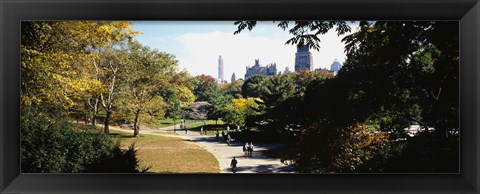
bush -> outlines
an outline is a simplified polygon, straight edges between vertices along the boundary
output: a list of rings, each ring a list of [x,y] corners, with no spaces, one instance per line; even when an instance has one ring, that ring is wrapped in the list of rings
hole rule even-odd
[[[69,123],[63,119],[53,111],[47,108],[36,108],[30,107],[24,108],[21,120],[21,169],[22,173],[65,173],[94,172],[95,167],[107,161],[111,164],[137,160],[134,151],[123,152],[119,145],[115,145],[108,136],[101,133],[83,130],[77,130]],[[138,169],[138,162],[126,162],[129,166],[121,166],[124,168],[123,172],[135,172],[130,169]],[[122,171],[117,169],[116,171]]]
[[[365,172],[382,172],[384,164],[381,160],[379,161],[376,159],[387,159],[391,152],[391,141],[386,133],[373,131],[367,129],[364,124],[358,123],[350,126],[339,128],[333,128],[316,124],[309,126],[307,133],[300,137],[299,147],[297,151],[292,153],[291,157],[295,163],[296,170],[300,172],[311,173],[336,173]]]
[[[140,169],[138,159],[136,158],[137,150],[134,143],[126,150],[122,150],[120,146],[120,142],[116,143],[113,149],[113,153],[111,157],[93,164],[91,168],[85,172],[106,173],[128,173],[147,172],[150,167]]]

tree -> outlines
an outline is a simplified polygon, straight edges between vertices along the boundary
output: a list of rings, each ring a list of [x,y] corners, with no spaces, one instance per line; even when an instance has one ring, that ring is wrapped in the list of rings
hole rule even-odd
[[[242,89],[242,93],[243,97],[245,97],[264,98],[266,93],[267,93],[266,82],[269,79],[265,76],[261,75],[254,75],[246,80],[243,84]]]
[[[319,122],[323,131],[327,131],[332,134],[343,134],[338,130],[349,129],[357,123],[364,123],[378,131],[401,131],[412,122],[417,122],[427,130],[431,127],[435,128],[434,136],[427,135],[430,143],[414,141],[407,142],[418,142],[413,147],[408,143],[409,151],[425,152],[432,150],[437,153],[435,157],[419,154],[415,155],[432,163],[436,163],[436,169],[453,169],[447,165],[458,166],[458,160],[448,163],[442,161],[454,161],[451,157],[457,155],[454,151],[444,150],[456,150],[453,142],[458,142],[458,138],[448,136],[448,130],[458,128],[458,48],[458,23],[437,21],[428,22],[420,21],[405,22],[399,21],[361,21],[357,32],[345,37],[342,41],[346,43],[347,60],[337,76],[331,79],[312,81],[305,90],[303,112],[299,117],[304,117],[304,138],[312,138],[312,141],[304,141],[302,145],[310,148],[317,145],[318,139],[314,129],[307,127]],[[339,34],[346,32],[343,27],[345,23],[323,21],[299,21],[289,31],[294,37],[286,42],[287,44],[308,45],[313,48],[319,49],[320,43],[318,35],[336,26]],[[317,153],[305,154],[305,164],[317,168],[322,161],[322,150],[310,150]],[[256,26],[256,21],[236,22],[238,28],[237,33],[245,29],[251,30]],[[337,137],[326,137],[325,142],[335,143]],[[289,22],[280,22],[279,27],[287,30]],[[344,141],[347,136],[340,136],[339,141]],[[433,157],[443,159],[434,161]],[[375,158],[386,156],[381,154]],[[304,149],[301,153],[308,151]],[[317,26],[320,30],[315,30]]]
[[[226,113],[225,118],[224,118],[226,122],[237,125],[237,126],[241,126],[245,125],[246,118],[249,116],[253,116],[261,113],[261,106],[260,104],[264,102],[261,99],[257,98],[240,98],[236,99],[232,99],[231,103],[227,104],[225,108]]]
[[[197,102],[200,101],[209,101],[211,96],[211,94],[215,93],[218,89],[218,86],[215,79],[211,76],[205,75],[200,75],[195,77],[196,83],[193,91]]]
[[[113,45],[130,39],[140,32],[131,29],[128,22],[92,22],[88,21],[82,22],[73,21],[57,22],[32,22],[27,21],[22,22],[21,69],[21,85],[22,107],[34,104],[51,107],[61,108],[65,110],[76,110],[75,112],[83,110],[84,104],[90,96],[98,94],[103,91],[103,83],[91,72],[95,72],[95,61],[100,58],[99,54],[96,50],[107,45]]]
[[[184,86],[171,85],[171,87],[167,89],[161,94],[165,101],[168,105],[168,108],[166,114],[168,117],[173,119],[174,123],[174,127],[175,129],[176,122],[177,120],[182,118],[182,106],[185,106],[190,104],[194,102],[195,98],[193,94],[189,89]]]
[[[258,93],[263,93],[263,98],[267,108],[272,108],[282,103],[288,99],[289,98],[293,97],[295,90],[295,86],[291,76],[291,74],[282,74],[280,75],[276,75],[267,79],[264,84],[265,84],[266,90]]]
[[[161,96],[162,92],[168,89],[171,77],[175,70],[177,62],[172,55],[152,50],[148,47],[140,45],[136,42],[134,42],[129,45],[129,62],[126,68],[124,91],[125,96],[129,105],[129,109],[134,115],[134,137],[139,137],[139,125],[142,114],[146,114],[156,116],[163,116],[164,112],[164,107],[167,106],[164,100]]]
[[[459,73],[458,40],[458,23],[454,22],[385,22],[360,22],[360,31],[344,38],[348,55],[348,59],[341,71],[343,73],[338,77],[350,77],[357,93],[363,90],[368,96],[362,96],[358,98],[359,104],[369,105],[358,108],[371,111],[386,110],[406,119],[421,124],[426,130],[433,126],[437,134],[445,136],[449,128],[458,128],[458,77]],[[375,99],[384,99],[382,101],[371,102]],[[377,76],[367,76],[368,72]],[[416,111],[420,108],[421,115]],[[448,36],[448,38],[439,38],[443,36]]]
[[[120,91],[120,83],[122,78],[126,73],[125,69],[127,64],[125,63],[126,59],[125,50],[121,51],[121,50],[114,49],[112,44],[110,47],[106,47],[98,50],[100,57],[93,62],[96,72],[101,72],[97,78],[103,85],[103,90],[101,90],[100,94],[96,96],[96,101],[101,104],[106,113],[106,117],[104,119],[104,133],[109,134],[109,125],[111,116],[113,112],[114,106],[113,108],[114,103],[117,99],[117,96]]]
[[[302,97],[304,96],[307,86],[313,81],[317,79],[322,79],[331,78],[333,77],[333,73],[328,71],[312,71],[302,70],[293,74],[293,79],[295,83],[295,85],[296,95]]]
[[[232,101],[232,97],[228,95],[224,95],[218,92],[212,95],[210,102],[212,106],[210,108],[208,112],[208,118],[216,121],[216,124],[218,124],[218,120],[221,118],[225,118],[227,113],[228,108],[227,107],[231,102]]]
[[[222,84],[220,87],[221,92],[225,95],[229,95],[233,97],[241,97],[242,93],[243,80],[235,80],[234,82],[226,84]]]
[[[377,157],[385,156],[390,150],[390,141],[387,133],[383,132],[377,133],[375,130],[369,129],[363,124],[359,123],[349,126],[336,129],[332,129],[328,126],[318,123],[313,123],[308,128],[307,133],[300,135],[300,146],[293,157],[295,161],[296,169],[301,172],[308,173],[329,173],[368,172],[383,172],[385,165],[381,162],[372,162]],[[385,162],[389,158],[383,158]]]

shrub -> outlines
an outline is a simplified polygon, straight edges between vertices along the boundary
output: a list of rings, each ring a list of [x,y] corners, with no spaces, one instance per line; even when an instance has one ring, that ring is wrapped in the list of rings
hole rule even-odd
[[[107,135],[97,132],[76,129],[68,122],[54,113],[56,112],[44,107],[28,107],[23,110],[21,120],[21,169],[22,173],[65,173],[96,172],[92,169],[99,169],[98,166],[107,162],[112,165],[117,164],[128,164],[120,166],[124,169],[116,169],[115,172],[138,172],[138,162],[136,158],[134,144],[130,149],[125,152],[121,150],[119,144],[115,145]]]
[[[362,124],[354,124],[350,126],[341,128],[331,128],[314,124],[309,127],[308,132],[300,137],[299,148],[292,157],[295,162],[297,171],[312,173],[323,173],[368,172],[383,172],[383,164],[378,162],[378,158],[386,158],[390,152],[391,146],[391,142],[386,133],[369,130]]]

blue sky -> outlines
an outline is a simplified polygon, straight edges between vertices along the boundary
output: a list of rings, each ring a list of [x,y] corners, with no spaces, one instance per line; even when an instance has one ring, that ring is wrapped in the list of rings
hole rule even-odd
[[[251,31],[244,31],[236,36],[232,33],[237,29],[232,21],[133,21],[132,28],[144,33],[135,37],[139,42],[152,48],[175,55],[179,63],[179,69],[187,69],[193,76],[203,74],[210,75],[216,78],[218,74],[217,68],[219,55],[222,55],[224,62],[224,77],[228,82],[233,72],[237,78],[243,78],[246,71],[246,65],[250,66],[254,64],[255,59],[260,59],[261,65],[266,65],[270,63],[277,63],[277,71],[284,71],[285,67],[289,67],[290,71],[294,69],[294,63],[296,48],[294,45],[287,45],[283,44],[292,36],[287,32],[279,28],[272,22],[259,22],[256,27]],[[320,51],[312,51],[314,64],[314,68],[329,68],[331,63],[337,58],[342,64],[345,60],[344,45],[341,41],[342,36],[339,38],[333,30],[326,34],[321,36],[321,47]]]

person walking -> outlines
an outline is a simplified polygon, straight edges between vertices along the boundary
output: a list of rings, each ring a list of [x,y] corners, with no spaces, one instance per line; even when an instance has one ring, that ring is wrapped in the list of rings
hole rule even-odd
[[[227,135],[227,145],[230,145],[232,139],[231,138],[230,134],[228,132]]]
[[[248,156],[251,157],[252,157],[252,153],[253,153],[254,146],[252,142],[249,142],[247,149],[248,149]]]
[[[248,157],[248,153],[247,149],[248,145],[248,142],[245,142],[244,146],[243,144],[243,151],[246,159]]]
[[[233,157],[232,161],[231,159],[231,165],[230,165],[232,169],[232,172],[235,173],[236,173],[237,163],[238,163],[236,159],[236,157]]]
[[[217,143],[219,140],[219,134],[217,130],[215,134],[216,139]]]
[[[200,135],[204,134],[203,133],[203,127],[201,127],[200,131]]]

